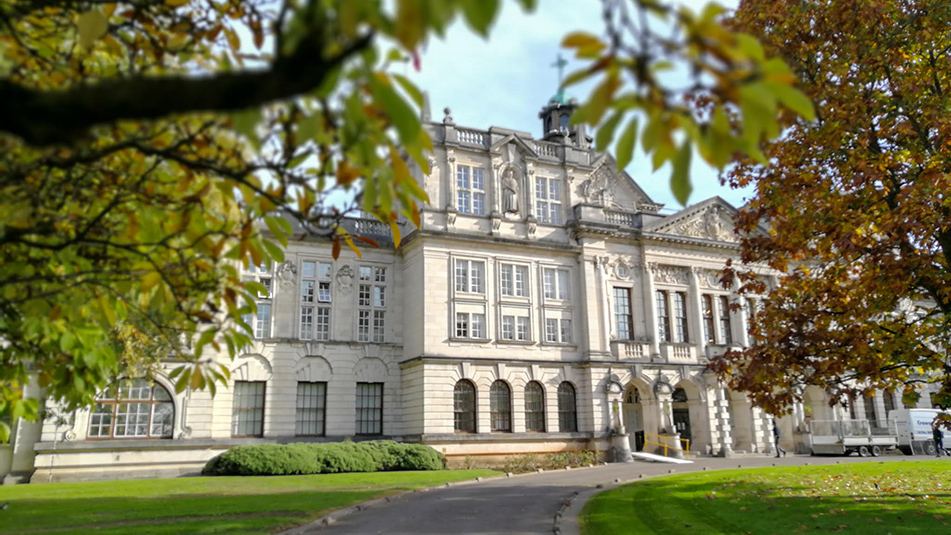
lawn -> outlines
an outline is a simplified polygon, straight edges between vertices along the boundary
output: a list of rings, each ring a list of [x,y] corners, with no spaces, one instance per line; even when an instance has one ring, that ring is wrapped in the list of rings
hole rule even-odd
[[[11,486],[0,486],[0,504],[9,501],[8,509],[0,511],[0,533],[77,533],[81,532],[155,534],[188,533],[268,533],[309,522],[332,510],[370,499],[409,490],[499,473],[487,470],[358,473],[268,477],[202,477],[108,482],[64,483]]]
[[[693,473],[647,480],[601,493],[588,502],[582,513],[582,530],[585,535],[629,534],[781,534],[794,533],[893,534],[951,533],[951,460],[913,462],[865,463],[823,466],[770,468]]]

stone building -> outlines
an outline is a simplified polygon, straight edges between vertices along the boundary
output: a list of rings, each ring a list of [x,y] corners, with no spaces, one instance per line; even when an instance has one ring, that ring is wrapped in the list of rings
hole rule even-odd
[[[582,126],[569,126],[568,118],[576,104],[556,97],[541,112],[543,136],[497,127],[481,130],[456,126],[448,111],[442,121],[423,120],[435,144],[429,175],[414,170],[430,198],[419,229],[405,227],[400,248],[385,245],[389,229],[372,220],[349,220],[353,231],[378,238],[381,248],[364,248],[362,259],[346,251],[333,261],[329,243],[311,240],[289,242],[285,263],[246,271],[271,290],[259,297],[254,348],[232,362],[225,357],[233,381],[213,398],[205,391],[176,394],[168,378],[128,382],[113,399],[104,399],[92,410],[60,415],[53,405],[43,424],[16,424],[14,473],[36,482],[196,473],[207,459],[234,445],[259,442],[320,441],[381,437],[425,443],[453,457],[591,449],[607,451],[620,423],[628,430],[631,449],[651,449],[678,434],[694,455],[771,452],[770,418],[739,393],[726,390],[704,369],[707,358],[748,342],[746,324],[757,300],[742,300],[721,287],[716,274],[739,249],[731,220],[736,208],[716,196],[668,215],[608,155],[594,151]],[[809,388],[805,404],[783,419],[785,448],[803,450],[808,446],[808,419],[834,419],[821,389]],[[881,421],[898,399],[884,394],[853,406],[858,413]],[[762,270],[766,282],[773,285],[777,274]]]

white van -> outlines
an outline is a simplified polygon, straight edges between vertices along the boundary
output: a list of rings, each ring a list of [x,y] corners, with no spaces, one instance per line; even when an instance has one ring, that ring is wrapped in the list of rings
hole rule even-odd
[[[898,448],[907,455],[918,454],[935,455],[935,446],[932,431],[932,423],[938,414],[951,414],[946,411],[934,409],[899,409],[889,411],[888,419],[894,421],[897,429],[898,439]],[[945,448],[949,447],[947,430],[942,430]]]

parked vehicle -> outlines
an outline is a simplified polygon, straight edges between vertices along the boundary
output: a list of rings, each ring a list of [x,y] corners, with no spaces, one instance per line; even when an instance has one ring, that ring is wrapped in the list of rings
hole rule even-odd
[[[949,414],[948,412],[935,409],[897,409],[888,412],[889,421],[894,421],[896,425],[898,438],[898,448],[907,455],[921,454],[935,456],[935,446],[932,431],[932,423],[937,415],[942,413]],[[947,430],[943,430],[945,448],[949,447],[949,435]]]
[[[889,420],[888,425],[884,427],[873,425],[867,420],[813,420],[811,424],[812,455],[849,455],[855,452],[861,456],[877,456],[898,446],[898,439],[896,427],[893,420]]]

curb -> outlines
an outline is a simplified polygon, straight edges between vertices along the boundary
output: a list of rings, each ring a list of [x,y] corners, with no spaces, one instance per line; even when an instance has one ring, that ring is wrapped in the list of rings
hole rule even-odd
[[[528,476],[535,476],[545,473],[557,473],[572,470],[578,470],[596,468],[606,466],[606,462],[597,464],[579,467],[567,467],[562,469],[548,470],[538,469],[537,471],[520,474],[514,474],[510,472],[499,475],[449,482],[441,485],[407,491],[369,500],[343,508],[331,511],[316,520],[306,524],[280,532],[280,535],[304,535],[334,525],[339,521],[355,513],[397,501],[414,494],[461,486],[470,485],[504,479]],[[575,492],[573,496],[564,503],[557,514],[553,530],[554,530],[562,515],[578,492]]]

